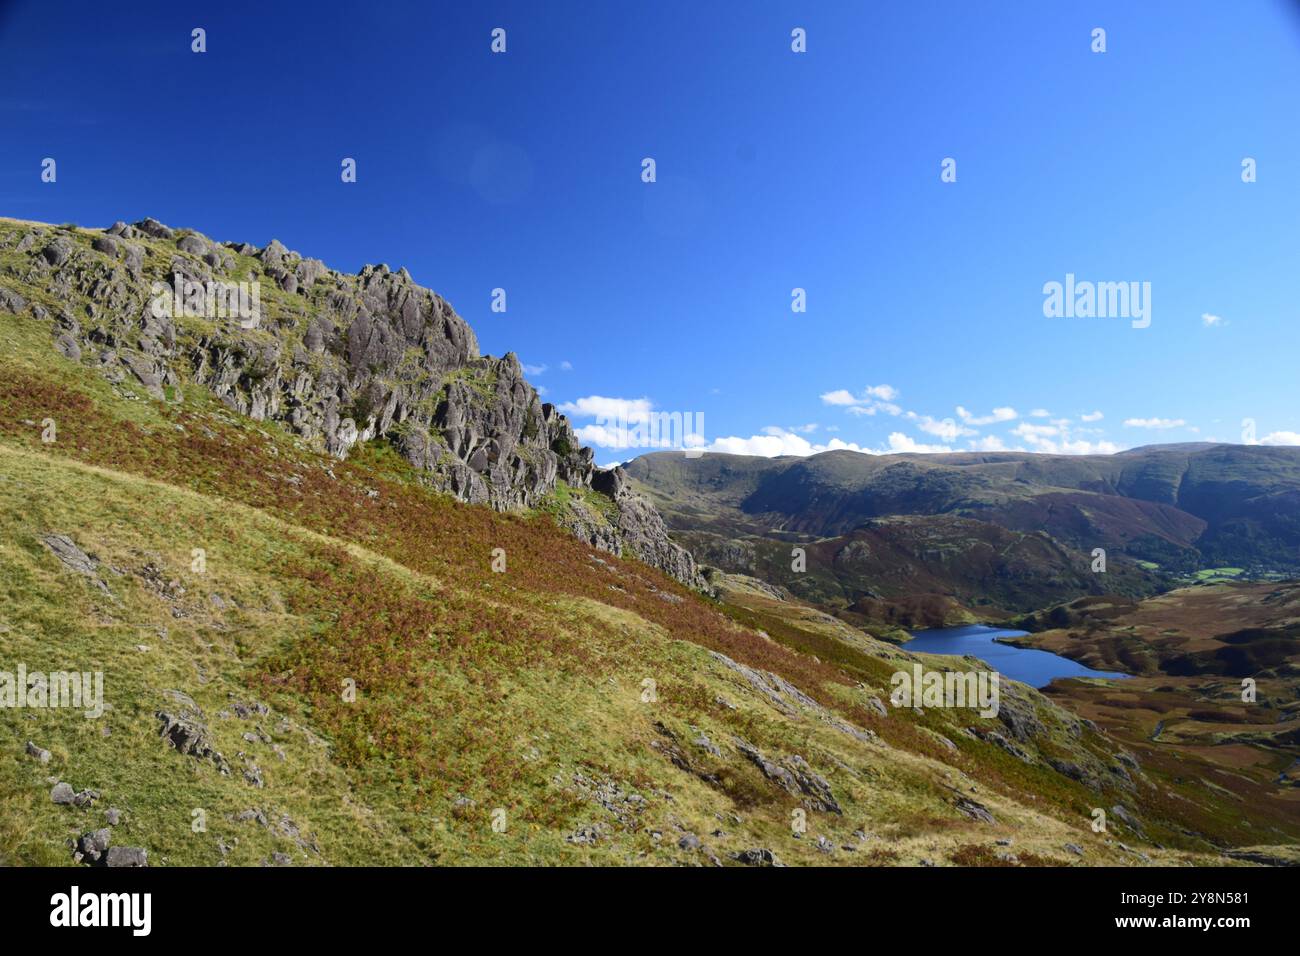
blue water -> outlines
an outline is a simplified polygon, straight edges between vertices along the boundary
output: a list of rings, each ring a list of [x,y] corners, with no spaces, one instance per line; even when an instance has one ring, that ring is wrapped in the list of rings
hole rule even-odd
[[[1009,678],[1040,688],[1057,678],[1086,677],[1119,678],[1129,676],[1121,673],[1093,670],[1067,658],[1042,650],[1021,648],[997,642],[995,638],[1007,636],[1022,636],[1029,632],[979,625],[971,625],[914,631],[912,640],[903,645],[906,651],[957,656],[972,655],[988,663],[990,667]]]

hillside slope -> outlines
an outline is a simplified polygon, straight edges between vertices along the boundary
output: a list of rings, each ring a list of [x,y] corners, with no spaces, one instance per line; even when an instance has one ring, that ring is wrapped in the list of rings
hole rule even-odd
[[[418,470],[431,487],[502,510],[533,507],[561,485],[601,493],[609,505],[589,509],[578,500],[556,517],[593,544],[620,555],[625,549],[693,586],[700,584],[692,556],[670,541],[654,507],[628,490],[620,474],[596,470],[591,449],[581,447],[568,421],[525,380],[517,356],[482,357],[474,333],[445,300],[385,265],[367,265],[356,275],[343,274],[272,241],[262,248],[238,242],[217,243],[192,230],[176,230],[151,219],[100,231],[0,218],[0,307],[45,326],[51,349],[96,369],[113,383],[135,382],[153,399],[173,403],[182,383],[201,384],[228,409],[258,421],[278,421],[311,447],[341,459],[372,438],[385,439]]]
[[[982,718],[969,708],[887,708],[891,675],[917,662],[967,671],[978,661],[926,660],[810,614],[791,618],[781,606],[719,606],[650,565],[597,550],[556,523],[577,502],[595,514],[617,503],[584,486],[557,485],[525,511],[503,512],[438,491],[391,437],[357,441],[342,461],[285,422],[241,415],[213,393],[206,378],[179,373],[160,399],[140,376],[112,376],[50,348],[56,322],[8,302],[0,313],[0,671],[103,673],[105,710],[96,720],[73,708],[0,706],[0,863],[95,863],[101,827],[114,848],[145,850],[151,865],[570,863],[1117,864],[1213,862],[1238,840],[1236,805],[1201,804],[1193,827],[1163,795],[1178,784],[1130,764],[1114,741],[1030,688],[1005,682],[999,715]],[[1093,808],[1126,807],[1107,834],[1091,831]],[[41,296],[27,282],[17,292],[30,302]]]

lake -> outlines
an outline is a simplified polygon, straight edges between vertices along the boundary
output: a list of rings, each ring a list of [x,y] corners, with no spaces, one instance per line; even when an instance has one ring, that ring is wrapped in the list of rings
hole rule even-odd
[[[912,640],[903,645],[907,651],[954,656],[972,655],[986,662],[995,670],[1009,678],[1040,688],[1057,678],[1086,677],[1122,678],[1128,676],[1121,673],[1094,670],[1069,659],[1047,651],[1023,648],[997,642],[996,637],[1024,636],[1029,632],[979,625],[970,625],[914,631]]]

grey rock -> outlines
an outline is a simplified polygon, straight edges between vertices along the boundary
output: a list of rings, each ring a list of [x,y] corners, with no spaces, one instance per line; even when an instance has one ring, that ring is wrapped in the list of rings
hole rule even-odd
[[[1093,789],[1100,789],[1100,783],[1095,775],[1076,763],[1055,758],[1049,758],[1048,762],[1058,773],[1083,784]]]
[[[1142,824],[1126,807],[1120,804],[1117,804],[1112,807],[1110,812],[1112,816],[1120,821],[1136,833],[1141,834],[1144,832]]]
[[[104,593],[109,593],[107,586],[97,575],[98,562],[85,553],[68,536],[61,534],[46,534],[41,537],[42,543],[69,569],[84,576],[91,578],[93,583]]]
[[[709,652],[712,658],[741,675],[753,689],[757,691],[780,712],[788,716],[797,715],[801,707],[814,712],[822,712],[823,708],[800,690],[780,676],[768,671],[760,671],[737,662],[719,652]]]
[[[700,733],[692,742],[696,746],[715,756],[721,756],[722,752],[720,748],[709,739],[704,733]]]
[[[83,834],[79,839],[77,845],[77,852],[81,855],[83,862],[96,863],[100,862],[110,847],[112,835],[111,830],[107,828],[101,828],[91,833]]]
[[[749,866],[781,866],[775,855],[769,848],[752,848],[733,854],[732,859]]]
[[[957,798],[954,805],[959,812],[979,822],[994,824],[995,820],[992,814],[985,806],[974,800],[964,796]]]
[[[124,263],[128,271],[134,276],[139,278],[142,274],[145,253],[141,246],[133,244],[127,244]]]
[[[998,732],[979,728],[966,728],[972,736],[998,746],[1019,759],[1027,763],[1033,762],[1032,756],[1022,748]]]
[[[26,743],[25,749],[27,754],[31,756],[43,764],[49,763],[51,756],[49,751],[36,745],[34,742],[29,740]]]
[[[111,826],[117,826],[121,821],[121,811],[116,808],[109,808],[105,814],[106,822]]]
[[[10,312],[14,314],[20,313],[27,305],[27,300],[16,291],[4,288],[0,288],[0,311]]]
[[[680,849],[688,851],[694,851],[699,849],[702,844],[700,838],[696,835],[692,833],[688,833],[679,838],[678,845]]]
[[[566,838],[566,842],[576,845],[589,845],[593,844],[599,840],[600,835],[596,828],[592,827],[583,827]]]
[[[75,792],[71,786],[65,782],[60,782],[55,785],[51,791],[50,796],[53,803],[63,805],[72,805],[75,796]]]
[[[82,355],[82,351],[80,345],[74,336],[67,332],[63,332],[55,339],[55,349],[67,358],[73,361],[79,361]]]
[[[161,723],[160,736],[181,754],[213,762],[221,774],[229,774],[229,766],[226,760],[215,748],[202,711],[189,696],[180,691],[170,690],[165,693],[180,706],[173,711],[157,710],[154,715]]]
[[[174,237],[174,231],[156,220],[151,218],[147,218],[133,225],[134,230],[146,236],[163,239],[170,239]]]
[[[65,566],[78,573],[85,575],[94,575],[98,565],[67,536],[60,534],[48,534],[42,536],[42,541]]]
[[[176,244],[178,249],[184,252],[199,256],[203,255],[207,251],[209,247],[207,242],[197,235],[193,234],[187,234],[179,239]]]
[[[124,867],[147,867],[147,852],[144,848],[132,847],[110,847],[107,852],[106,865],[111,868]]]
[[[71,256],[75,248],[73,242],[64,236],[58,236],[42,249],[41,255],[45,262],[54,267],[62,266]]]
[[[1016,693],[1004,690],[1000,697],[997,717],[1008,729],[1015,740],[1022,742],[1029,742],[1046,732],[1037,716],[1032,702]]]
[[[809,809],[841,815],[842,810],[834,797],[829,782],[813,771],[804,758],[798,755],[790,755],[779,763],[769,760],[754,746],[741,738],[735,738],[738,751],[759,768],[767,778],[792,795],[803,798],[801,802]]]
[[[623,469],[597,470],[592,449],[582,447],[569,421],[554,405],[542,402],[513,353],[497,358],[481,355],[475,333],[443,298],[416,284],[407,271],[367,265],[354,277],[330,272],[323,262],[299,256],[274,239],[261,250],[246,244],[215,245],[200,235],[181,235],[152,218],[129,225],[118,223],[93,239],[96,249],[116,260],[106,277],[103,260],[81,262],[71,237],[32,228],[22,238],[37,236],[22,253],[32,263],[58,266],[45,292],[92,303],[94,313],[84,329],[72,322],[51,330],[57,350],[73,361],[92,361],[111,382],[133,375],[155,400],[165,400],[167,387],[187,380],[208,389],[231,410],[259,421],[276,420],[315,448],[343,459],[359,444],[386,437],[440,491],[503,511],[532,509],[551,500],[558,483],[594,492],[592,508],[570,495],[559,523],[596,549],[646,562],[695,589],[708,587],[692,555],[671,539],[661,516],[647,497],[634,492]],[[315,291],[301,341],[266,321],[254,333],[228,321],[190,348],[180,349],[172,319],[151,315],[150,280],[170,281],[172,271],[200,283],[232,265],[235,254],[252,257],[264,278],[291,292]],[[178,253],[167,261],[157,248],[147,257],[142,240],[175,240]],[[681,596],[660,589],[661,600],[673,602]]]

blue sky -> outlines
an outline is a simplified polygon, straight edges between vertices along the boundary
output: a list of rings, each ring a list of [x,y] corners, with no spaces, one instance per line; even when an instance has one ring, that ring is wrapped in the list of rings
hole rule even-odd
[[[1260,441],[1300,444],[1300,121],[1300,12],[1280,2],[998,3],[562,2],[273,5],[88,4],[14,0],[0,4],[0,215],[94,226],[150,216],[224,240],[282,243],[350,272],[371,261],[403,267],[454,304],[490,354],[516,351],[536,383],[596,441],[593,413],[618,406],[704,414],[704,438],[714,450],[802,453],[841,443],[868,450],[1001,448],[1085,452],[1167,441],[1242,440],[1245,418]],[[1121,318],[1046,318],[1044,283],[1079,281],[1151,283],[1149,328]],[[58,160],[58,183],[40,182],[42,158]],[[341,158],[357,159],[358,182],[340,182]],[[207,30],[207,53],[190,52],[192,28]],[[807,53],[791,52],[793,28],[807,30]],[[507,313],[491,312],[492,289],[506,289]],[[506,29],[506,53],[489,50],[494,27]],[[632,456],[628,449],[598,448],[601,463]],[[941,182],[941,161],[956,159],[957,182]],[[642,158],[655,158],[657,182],[642,182]],[[1257,182],[1242,183],[1243,158],[1257,161]],[[793,288],[806,289],[807,312],[791,311]],[[1091,52],[1095,27],[1106,29],[1106,53]]]

